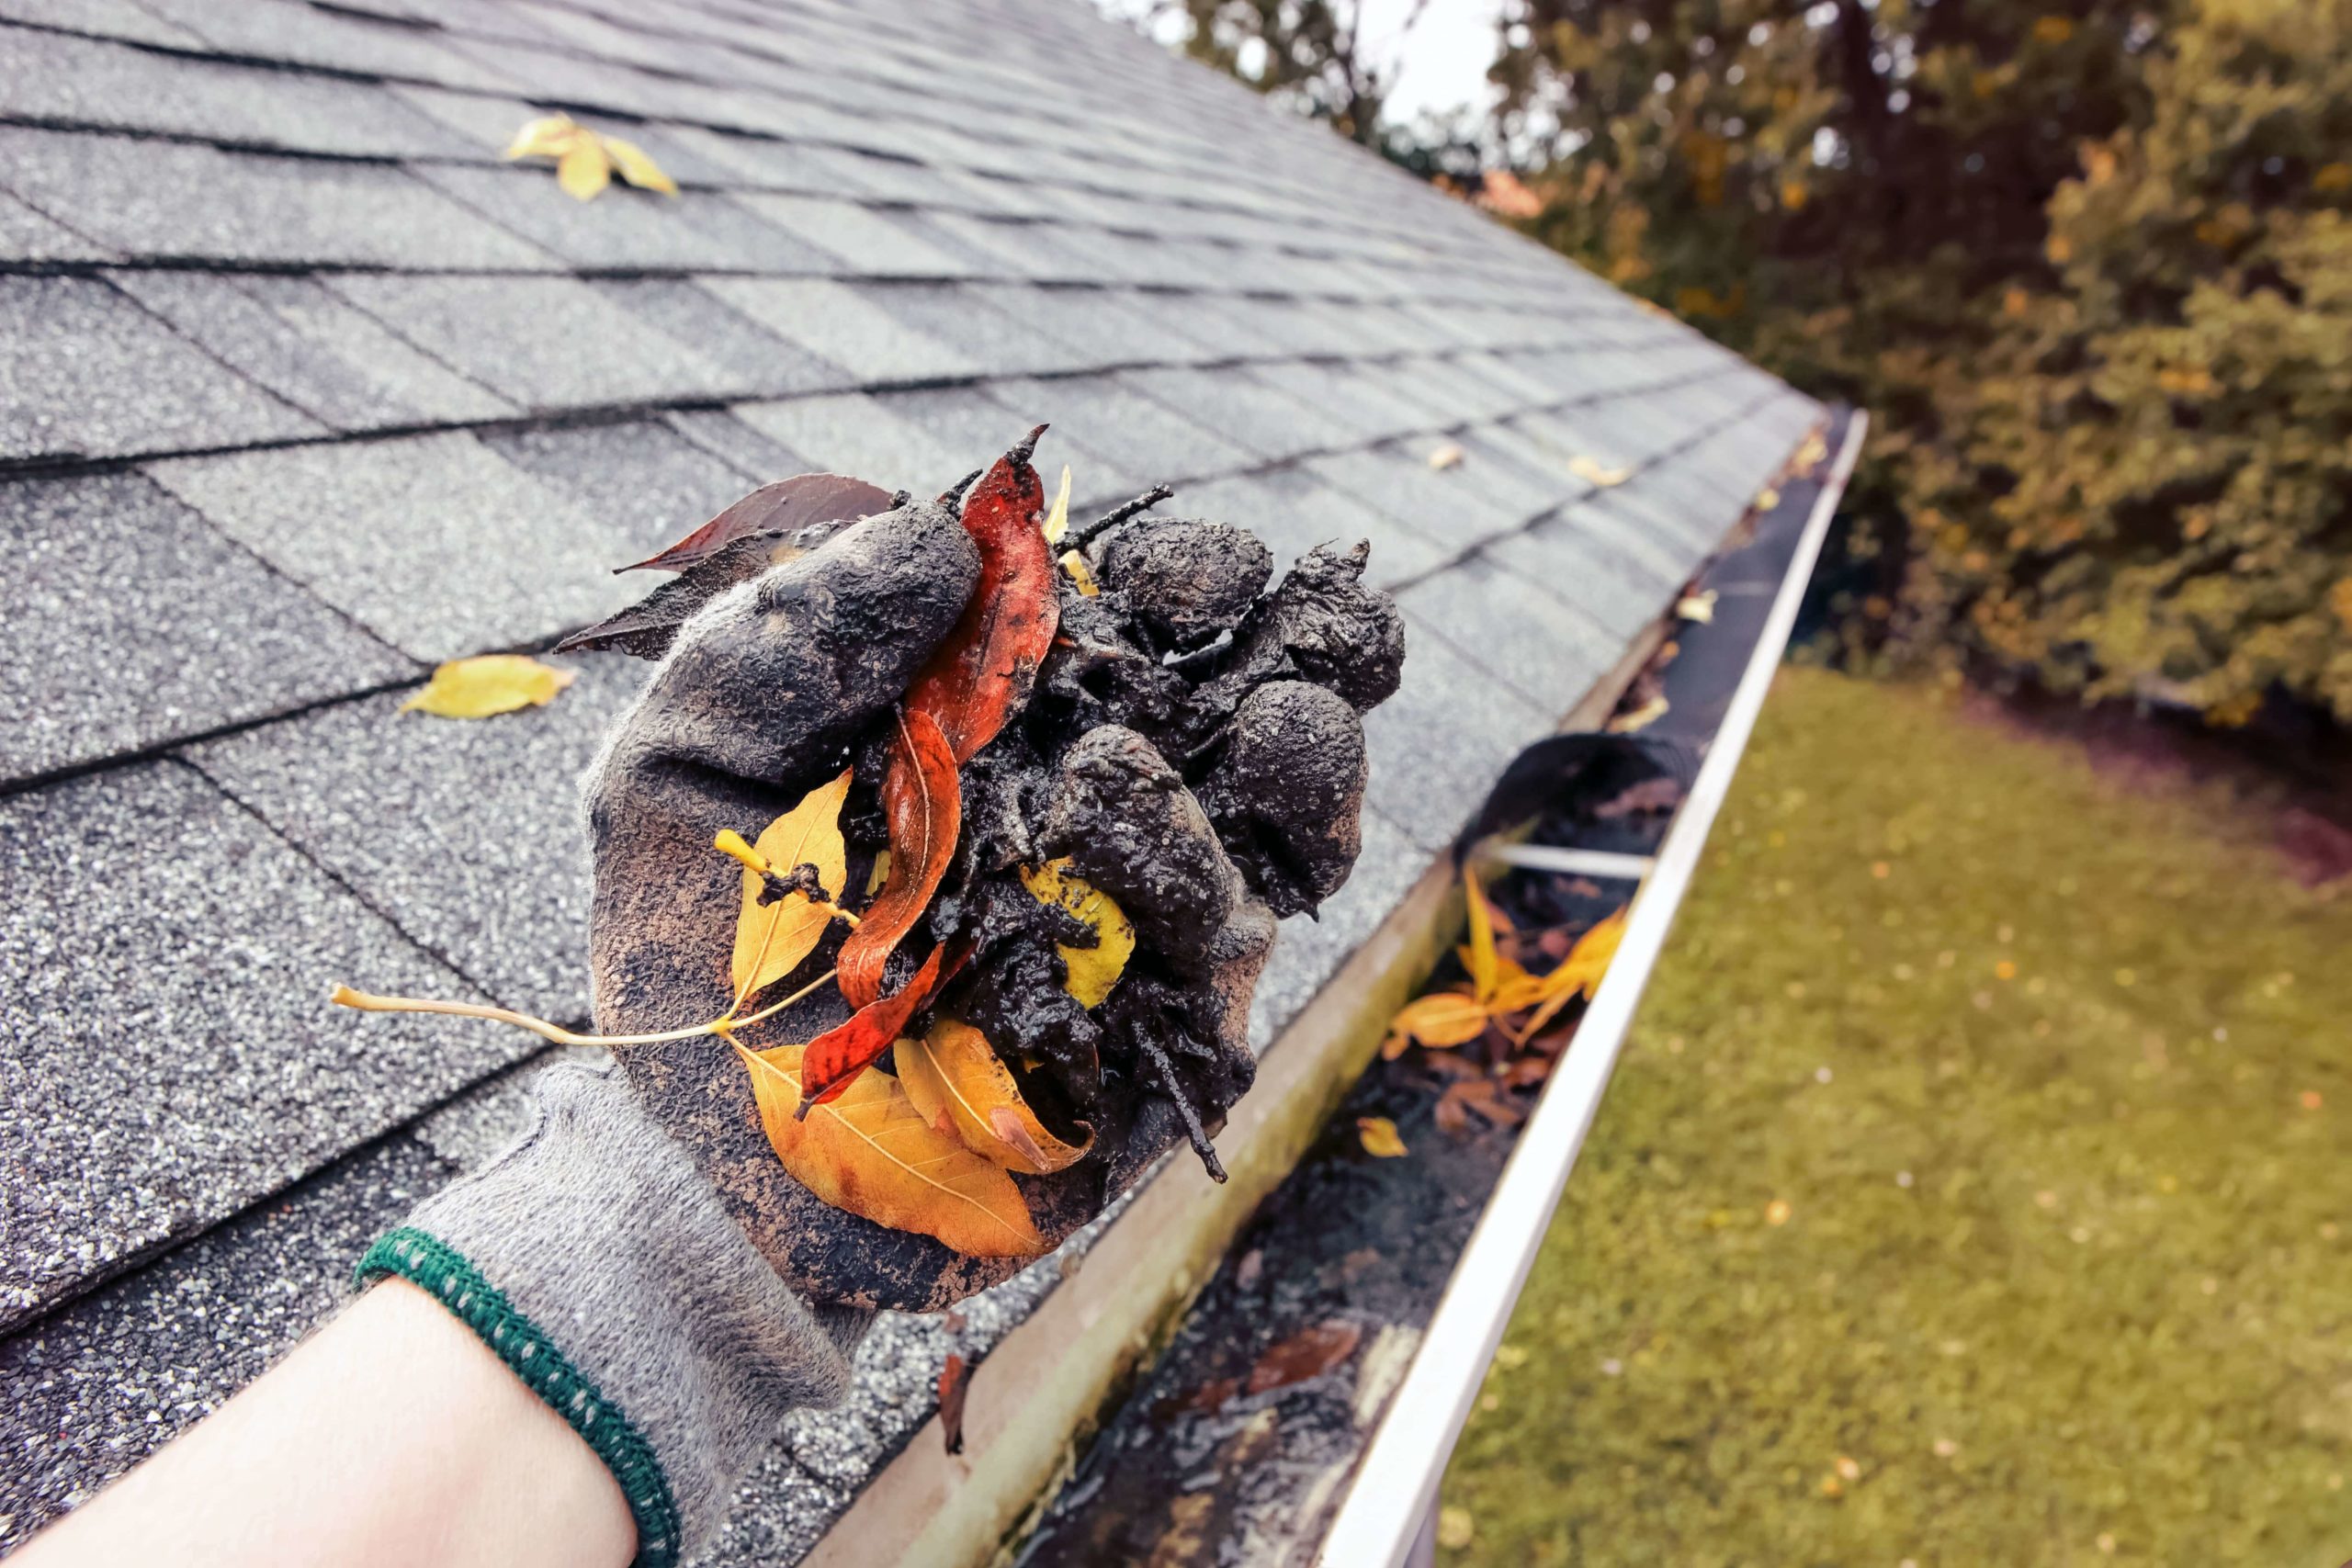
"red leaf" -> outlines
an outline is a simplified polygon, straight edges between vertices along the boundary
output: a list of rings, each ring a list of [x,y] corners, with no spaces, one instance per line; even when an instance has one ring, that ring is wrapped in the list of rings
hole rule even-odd
[[[980,548],[980,578],[961,618],[910,688],[906,705],[933,716],[949,739],[956,763],[967,761],[999,733],[1012,711],[1023,702],[1057,627],[1059,602],[1055,566],[1038,518],[1045,500],[1039,477],[1027,459],[1043,425],[990,468],[968,494],[962,514],[963,525]]]
[[[947,1454],[956,1455],[964,1451],[963,1417],[969,1370],[960,1353],[949,1353],[938,1380],[938,1403]]]
[[[1319,1376],[1344,1362],[1353,1352],[1361,1337],[1361,1328],[1353,1323],[1338,1320],[1304,1329],[1266,1350],[1250,1371],[1246,1391],[1252,1395]]]
[[[843,944],[838,959],[839,988],[855,1010],[869,1007],[879,998],[887,959],[925,911],[952,857],[960,829],[960,788],[955,755],[940,725],[927,713],[911,707],[902,713],[881,789],[892,855],[888,881]]]
[[[897,1042],[915,1010],[926,1000],[939,981],[944,950],[935,948],[909,983],[897,993],[859,1008],[848,1021],[809,1041],[802,1058],[803,1100],[798,1114],[805,1115],[810,1106],[835,1099],[869,1065]]]
[[[821,523],[854,520],[890,509],[892,493],[860,479],[829,473],[798,475],[765,485],[725,509],[713,519],[650,558],[620,568],[616,571],[645,570],[683,570],[707,558],[737,539],[756,533],[786,533]]]

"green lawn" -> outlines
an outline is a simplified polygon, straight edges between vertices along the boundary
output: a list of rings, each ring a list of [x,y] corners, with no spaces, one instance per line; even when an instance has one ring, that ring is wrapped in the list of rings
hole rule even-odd
[[[2352,1548],[2352,900],[2306,893],[2282,876],[2261,824],[2214,792],[2127,793],[2095,777],[2077,751],[1970,719],[1934,694],[1792,668],[1781,673],[1600,1118],[1444,1485],[1444,1564],[1999,1565],[2143,1563],[2335,1568]]]

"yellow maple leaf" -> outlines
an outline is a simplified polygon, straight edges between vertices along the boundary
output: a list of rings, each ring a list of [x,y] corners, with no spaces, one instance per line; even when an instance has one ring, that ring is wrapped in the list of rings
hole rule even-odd
[[[444,717],[477,719],[547,704],[574,681],[576,671],[548,665],[524,655],[488,655],[446,662],[437,667],[428,683],[401,706],[401,713],[415,711]]]
[[[1105,998],[1120,976],[1136,945],[1135,929],[1113,898],[1072,873],[1069,857],[1059,857],[1038,867],[1023,867],[1019,874],[1025,888],[1042,902],[1057,905],[1097,931],[1098,942],[1093,948],[1057,945],[1069,973],[1065,988],[1086,1008],[1095,1008]]]
[[[747,859],[724,840],[737,836],[722,834],[719,848],[745,861],[731,971],[738,998],[748,998],[794,971],[814,950],[834,915],[800,891],[763,905],[759,901],[766,885],[761,868],[786,876],[801,864],[814,864],[828,901],[839,899],[846,878],[846,848],[839,822],[853,774],[846,769],[831,782],[813,790],[762,830]]]
[[[1368,1116],[1357,1118],[1360,1144],[1366,1153],[1377,1157],[1389,1158],[1404,1156],[1409,1152],[1393,1121],[1385,1117]]]
[[[749,1072],[763,1128],[787,1173],[822,1201],[891,1228],[931,1235],[959,1252],[977,1257],[1035,1257],[1048,1248],[1008,1173],[925,1121],[896,1077],[874,1067],[861,1073],[834,1100],[820,1102],[801,1120],[800,1043],[754,1053],[734,1043]]]
[[[934,1128],[956,1135],[967,1147],[1003,1168],[1046,1176],[1062,1170],[1086,1156],[1093,1141],[1091,1128],[1080,1145],[1068,1144],[1047,1130],[1024,1100],[1012,1076],[979,1029],[952,1019],[940,1018],[922,1039],[900,1039],[894,1047],[900,1083],[921,1116]]]

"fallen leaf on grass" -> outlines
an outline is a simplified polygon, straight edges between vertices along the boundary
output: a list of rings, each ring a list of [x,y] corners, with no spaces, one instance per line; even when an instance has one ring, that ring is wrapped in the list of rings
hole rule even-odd
[[[956,1250],[978,1257],[1035,1257],[1047,1249],[1009,1174],[925,1122],[896,1078],[879,1070],[860,1074],[840,1096],[800,1121],[802,1046],[790,1044],[755,1053],[738,1043],[737,1049],[749,1069],[763,1130],[787,1172],[823,1201],[886,1226],[931,1235]]]
[[[675,196],[679,187],[641,148],[622,139],[604,136],[572,120],[568,115],[559,114],[526,122],[504,152],[507,161],[545,157],[556,161],[560,186],[568,194],[583,202],[600,195],[616,171],[628,185]]]
[[[416,711],[443,717],[478,719],[548,703],[575,680],[575,671],[548,665],[523,655],[487,655],[439,664],[427,684],[400,706],[402,713]]]
[[[1579,454],[1569,460],[1568,468],[1573,475],[1599,488],[1611,488],[1623,483],[1632,476],[1630,468],[1608,466],[1590,457]]]
[[[1701,624],[1712,624],[1719,592],[1712,588],[1683,596],[1676,604],[1675,613],[1681,620]]]
[[[909,707],[900,716],[881,790],[892,859],[887,881],[842,946],[838,963],[841,990],[853,1008],[863,1009],[878,1000],[888,958],[925,911],[953,855],[960,828],[960,795],[956,759],[946,737],[928,711]]]
[[[933,1128],[959,1137],[967,1147],[1007,1169],[1042,1176],[1061,1171],[1086,1156],[1093,1142],[1091,1128],[1083,1144],[1071,1145],[1048,1132],[1023,1100],[1012,1075],[980,1031],[961,1021],[942,1018],[922,1038],[899,1040],[895,1055],[900,1082],[918,1111]]]
[[[1019,874],[1025,888],[1043,903],[1057,904],[1095,931],[1097,945],[1088,948],[1057,944],[1067,969],[1066,991],[1090,1010],[1100,1005],[1118,980],[1136,945],[1136,931],[1114,900],[1071,872],[1069,857],[1063,856],[1035,868],[1022,867]]]
[[[938,1380],[937,1390],[939,1412],[946,1453],[958,1456],[964,1450],[963,1420],[970,1371],[961,1354],[951,1352],[946,1358]]]
[[[738,998],[746,998],[794,971],[812,953],[833,917],[819,908],[805,892],[794,892],[763,906],[760,901],[766,881],[748,864],[742,872],[741,899],[730,971]],[[752,848],[774,873],[787,874],[802,864],[813,864],[828,899],[839,899],[846,875],[846,850],[838,820],[853,775],[848,770],[808,794],[763,829]]]
[[[1380,1158],[1402,1157],[1409,1153],[1392,1120],[1385,1117],[1359,1117],[1357,1121],[1360,1144],[1366,1153]]]
[[[1475,1518],[1468,1510],[1458,1506],[1448,1505],[1441,1506],[1435,1533],[1438,1545],[1451,1551],[1459,1551],[1468,1548],[1476,1538]]]
[[[1440,446],[1430,453],[1426,462],[1431,470],[1443,471],[1459,466],[1464,460],[1464,454],[1462,447],[1455,444],[1448,443]]]
[[[1266,1350],[1252,1367],[1246,1383],[1246,1392],[1252,1395],[1301,1382],[1329,1372],[1348,1360],[1361,1340],[1361,1328],[1351,1321],[1336,1320],[1301,1330]]]

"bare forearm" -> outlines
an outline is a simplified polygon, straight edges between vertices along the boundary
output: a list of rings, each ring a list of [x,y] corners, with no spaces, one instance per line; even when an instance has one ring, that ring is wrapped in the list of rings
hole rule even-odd
[[[393,1279],[372,1290],[262,1379],[114,1487],[31,1543],[17,1561],[33,1568],[144,1562],[262,1568],[421,1563],[518,1568],[554,1564],[621,1567],[633,1554],[636,1532],[618,1485],[587,1445],[464,1326],[415,1288]]]

